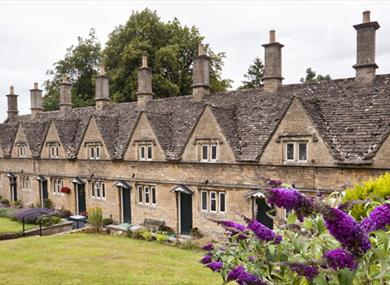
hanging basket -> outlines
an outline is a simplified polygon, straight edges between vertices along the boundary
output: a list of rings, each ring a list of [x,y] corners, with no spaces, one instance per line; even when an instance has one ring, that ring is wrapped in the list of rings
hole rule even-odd
[[[61,193],[70,194],[71,193],[71,189],[68,187],[62,187],[60,191]]]

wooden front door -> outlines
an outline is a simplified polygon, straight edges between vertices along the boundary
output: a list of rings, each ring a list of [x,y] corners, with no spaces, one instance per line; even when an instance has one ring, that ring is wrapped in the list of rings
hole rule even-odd
[[[76,189],[77,201],[77,213],[79,214],[86,211],[86,203],[85,188],[85,184],[75,184]]]
[[[264,198],[256,198],[255,201],[257,209],[256,218],[259,222],[271,229],[273,229],[273,219],[268,216],[270,213],[270,212],[272,209],[266,202]]]
[[[122,194],[122,211],[123,223],[127,223],[130,224],[131,222],[131,213],[130,194],[130,189],[125,189],[127,188],[120,187]]]
[[[193,223],[192,214],[192,195],[190,194],[186,194],[182,192],[179,192],[180,210],[180,233],[183,234],[189,235],[191,232]]]

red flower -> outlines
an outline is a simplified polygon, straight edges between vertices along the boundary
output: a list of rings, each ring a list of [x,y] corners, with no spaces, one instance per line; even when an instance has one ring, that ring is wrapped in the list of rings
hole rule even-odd
[[[64,187],[61,188],[60,191],[62,193],[70,194],[71,190],[69,187],[64,186]]]

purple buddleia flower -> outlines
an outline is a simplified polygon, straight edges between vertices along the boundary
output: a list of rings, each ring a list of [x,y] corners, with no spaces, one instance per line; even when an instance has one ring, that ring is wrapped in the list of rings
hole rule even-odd
[[[211,262],[206,265],[209,268],[213,271],[217,272],[220,271],[220,270],[223,266],[223,262],[219,261],[214,261],[216,262]]]
[[[278,180],[269,180],[268,184],[273,188],[276,188],[281,186],[282,185],[282,181]]]
[[[281,237],[280,236],[276,236],[275,232],[259,222],[257,220],[253,219],[248,224],[248,229],[250,229],[255,234],[258,239],[266,241],[273,241],[276,243],[280,243],[281,239]]]
[[[265,283],[258,277],[246,271],[244,267],[240,265],[241,266],[238,266],[233,269],[228,273],[226,281],[228,282],[233,281],[237,281],[238,284],[243,285],[263,285],[267,284]]]
[[[203,250],[208,251],[212,251],[214,249],[214,245],[210,243],[202,247]]]
[[[205,255],[200,261],[200,263],[204,264],[208,264],[212,262],[212,257],[209,255]]]
[[[383,229],[390,225],[390,206],[389,204],[385,204],[375,208],[369,215],[367,218],[363,219],[361,223],[362,227],[366,230],[367,233],[378,230]]]
[[[312,265],[308,265],[301,263],[290,263],[289,265],[290,269],[298,274],[298,275],[303,276],[308,280],[312,280],[313,278],[319,274],[318,268],[316,266]]]
[[[256,258],[255,256],[249,256],[248,259],[248,261],[253,262],[257,259]]]
[[[313,204],[312,200],[301,193],[297,189],[278,188],[274,188],[269,191],[269,196],[268,201],[271,205],[275,204],[278,207],[283,208],[287,210],[295,210],[300,221],[303,221],[303,217],[310,215],[313,211]]]
[[[364,254],[371,246],[369,239],[367,234],[363,228],[354,218],[340,210],[335,208],[330,208],[324,215],[325,222],[327,227],[329,231],[342,245],[346,249],[356,256],[360,256]]]
[[[248,229],[243,225],[232,221],[225,220],[227,221],[213,221],[215,222],[220,225],[221,225],[233,236],[238,235],[237,238],[237,240],[245,239],[246,237],[245,233],[242,233]]]
[[[353,255],[344,249],[341,248],[329,251],[325,254],[325,257],[327,261],[328,266],[329,266],[335,270],[337,270],[347,268],[351,270],[355,270],[356,269],[358,265]]]

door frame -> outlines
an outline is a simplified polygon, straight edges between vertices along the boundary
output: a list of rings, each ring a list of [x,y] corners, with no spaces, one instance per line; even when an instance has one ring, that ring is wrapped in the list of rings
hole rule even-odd
[[[79,189],[80,185],[83,185],[84,187],[85,205],[86,207],[86,194],[85,183],[80,183],[82,182],[81,180],[76,182],[75,178],[72,182],[74,184],[75,202],[75,213],[79,215],[80,214],[79,203]]]
[[[176,194],[177,192],[176,198],[177,202],[178,224],[178,233],[183,236],[182,229],[181,210],[181,195],[187,195],[191,197],[190,202],[191,200],[191,229],[193,229],[193,193],[186,193],[183,191],[177,191]]]
[[[44,176],[38,175],[36,178],[37,181],[38,179],[39,187],[39,201],[41,205],[41,208],[45,207],[44,206],[43,188],[43,183],[46,182],[46,187],[47,195],[49,190],[48,189],[47,180]]]
[[[124,223],[124,209],[123,196],[123,192],[125,191],[129,191],[129,205],[130,219],[130,223],[129,221],[130,225],[132,221],[132,217],[131,196],[131,188],[129,188],[117,185],[119,196],[119,200],[120,222],[123,223]]]

